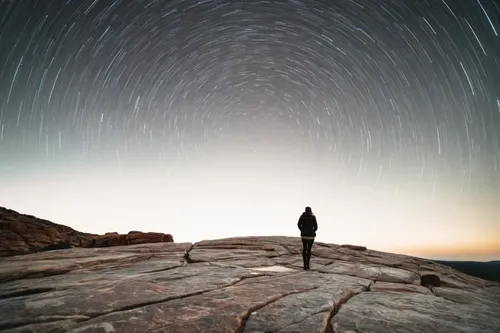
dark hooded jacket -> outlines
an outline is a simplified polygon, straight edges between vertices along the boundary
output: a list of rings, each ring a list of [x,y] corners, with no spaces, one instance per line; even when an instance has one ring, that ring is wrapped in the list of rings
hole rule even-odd
[[[312,213],[304,212],[300,217],[298,223],[298,228],[300,229],[302,238],[303,237],[316,237],[316,232],[318,228],[318,227],[315,215]]]

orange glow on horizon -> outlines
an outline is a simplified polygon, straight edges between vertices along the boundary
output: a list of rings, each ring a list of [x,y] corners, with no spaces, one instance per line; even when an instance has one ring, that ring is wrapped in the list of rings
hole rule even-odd
[[[492,258],[487,260],[498,260],[500,257],[500,241],[478,243],[458,243],[454,245],[450,244],[442,245],[434,245],[422,247],[418,247],[414,246],[410,247],[399,247],[393,250],[396,252],[414,256],[425,257],[431,256],[432,257],[440,256],[446,259],[446,257],[460,257],[467,258],[465,257],[476,258]]]
[[[265,235],[299,236],[296,224],[299,215],[307,204],[311,206],[318,219],[319,226],[317,242],[362,245],[371,249],[434,259],[499,260],[500,256],[500,234],[497,219],[499,214],[496,206],[488,206],[469,197],[460,198],[451,190],[444,190],[431,197],[425,187],[410,183],[394,186],[389,182],[380,186],[369,186],[359,179],[345,179],[325,175],[320,167],[298,171],[279,163],[264,166],[247,161],[233,162],[222,165],[207,159],[201,168],[196,165],[164,171],[141,168],[118,174],[106,169],[88,170],[79,169],[34,177],[28,182],[13,182],[0,188],[0,202],[8,208],[66,225],[80,231],[101,234],[112,231],[126,233],[131,230],[158,231],[172,234],[176,242],[189,242],[238,236]]]

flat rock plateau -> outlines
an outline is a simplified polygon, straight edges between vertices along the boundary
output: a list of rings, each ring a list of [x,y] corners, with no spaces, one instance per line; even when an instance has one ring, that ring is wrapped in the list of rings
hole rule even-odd
[[[0,258],[0,332],[70,333],[111,332],[243,332],[248,333],[281,332],[379,333],[398,332],[483,332],[500,333],[500,284],[472,277],[428,260],[376,251],[356,246],[314,243],[310,271],[302,270],[301,239],[292,237],[243,237],[188,243],[159,243],[97,248],[73,248]]]

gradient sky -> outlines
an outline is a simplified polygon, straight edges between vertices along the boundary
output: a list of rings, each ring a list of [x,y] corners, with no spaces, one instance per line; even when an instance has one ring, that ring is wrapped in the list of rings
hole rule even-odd
[[[500,6],[493,0],[436,0],[236,1],[72,0],[33,1],[13,0],[0,3],[0,205],[92,233],[136,230],[172,233],[176,242],[249,235],[298,235],[296,221],[306,205],[311,206],[319,222],[317,241],[358,244],[376,249],[436,258],[488,260],[500,258],[500,35]]]

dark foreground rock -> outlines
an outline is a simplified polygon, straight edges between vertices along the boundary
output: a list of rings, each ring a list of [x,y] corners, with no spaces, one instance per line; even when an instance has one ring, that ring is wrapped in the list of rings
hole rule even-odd
[[[445,333],[500,332],[500,284],[469,276],[431,261],[405,256],[385,253],[359,247],[316,243],[313,247],[312,270],[302,271],[301,239],[285,237],[245,237],[201,242],[194,244],[161,243],[99,248],[72,248],[0,259],[0,332],[70,333],[151,332],[240,332],[251,333],[274,332],[284,333],[323,332],[337,333],[438,332]],[[439,287],[421,280],[422,276],[439,276]]]

